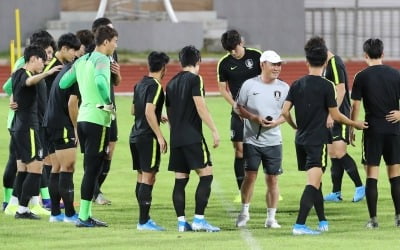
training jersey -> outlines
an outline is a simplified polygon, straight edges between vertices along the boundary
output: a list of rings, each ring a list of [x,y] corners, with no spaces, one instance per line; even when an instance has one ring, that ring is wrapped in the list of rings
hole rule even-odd
[[[288,93],[289,87],[286,83],[276,78],[272,83],[264,83],[259,76],[252,78],[245,81],[239,93],[237,104],[244,107],[248,112],[264,117],[270,116],[275,120],[280,116],[282,107]],[[272,128],[261,128],[259,123],[244,119],[244,131],[243,142],[260,147],[280,145],[282,142],[281,132],[279,126]]]
[[[237,99],[237,95],[241,87],[245,80],[255,77],[261,73],[260,62],[261,51],[255,49],[249,48],[245,48],[245,53],[243,57],[239,59],[234,58],[233,56],[228,53],[223,57],[219,61],[217,65],[217,76],[218,82],[227,82],[230,91],[233,99]]]
[[[329,111],[328,109],[337,106],[336,99],[336,93],[334,84],[330,81],[320,76],[311,75],[307,75],[295,81],[290,88],[286,100],[291,102],[294,105],[297,130],[295,142],[300,145],[320,145],[328,143],[329,131],[326,126],[326,122]]]
[[[70,119],[68,105],[69,99],[72,94],[80,98],[78,84],[76,81],[73,85],[66,89],[61,89],[59,85],[60,80],[65,73],[72,67],[73,63],[69,63],[63,67],[63,69],[59,72],[57,76],[53,82],[48,99],[47,107],[46,112],[44,118],[43,126],[51,128],[62,129],[65,127],[73,127],[72,121]]]
[[[133,91],[134,95],[133,98],[133,102],[135,113],[135,121],[130,134],[130,143],[135,143],[139,141],[143,138],[155,137],[154,133],[149,124],[147,120],[145,112],[147,103],[155,104],[155,112],[157,119],[159,125],[161,120],[161,115],[165,97],[162,87],[158,80],[152,77],[145,76],[140,82],[136,84]]]
[[[399,110],[400,88],[400,74],[398,70],[386,65],[377,65],[373,66],[370,66],[358,73],[355,77],[351,97],[354,100],[361,101],[362,99],[365,112],[365,121],[368,122],[369,127],[366,131],[371,131],[376,133],[389,134],[400,134],[400,123],[393,123],[386,121],[385,116],[389,114],[390,111]]]
[[[13,95],[12,94],[12,78],[11,75],[3,85],[3,91],[9,96]],[[20,68],[22,68],[25,64],[25,60],[23,56],[19,58],[18,58],[16,62],[14,63],[13,68],[13,72]],[[8,109],[7,124],[7,128],[10,129],[11,127],[14,116],[14,110],[10,109]]]
[[[20,68],[12,74],[12,89],[13,97],[14,101],[18,103],[18,108],[15,112],[14,118],[12,122],[11,130],[16,131],[29,130],[30,128],[35,129],[39,129],[39,123],[37,114],[38,110],[37,105],[37,85],[27,86],[26,82],[29,77],[33,75],[31,72],[23,68]]]
[[[174,148],[197,143],[201,143],[203,138],[202,129],[202,121],[198,113],[194,102],[193,97],[198,96],[204,97],[204,87],[202,77],[187,71],[182,71],[173,77],[167,85],[166,92],[166,105],[168,117],[171,129],[170,136],[170,142],[171,148]]]
[[[54,73],[50,75],[45,78],[47,92],[47,96],[49,96],[54,79],[56,78],[59,72],[54,72]],[[59,65],[63,65],[61,61],[59,61],[57,57],[54,56],[50,62],[45,66],[44,71],[44,72],[48,71],[54,67]]]
[[[327,65],[325,71],[325,78],[326,78],[331,81],[335,84],[335,86],[339,84],[339,83],[343,83],[345,86],[345,92],[342,103],[341,104],[339,108],[339,111],[348,117],[350,117],[350,112],[351,108],[350,97],[348,82],[348,78],[345,66],[342,60],[339,56],[335,55],[333,57],[328,60]]]
[[[110,95],[110,60],[106,55],[96,51],[92,52],[84,55],[76,60],[71,69],[66,72],[62,77],[59,84],[62,89],[70,87],[73,83],[78,82],[79,89],[81,96],[81,103],[78,116],[78,122],[88,122],[97,124],[103,126],[109,127],[111,122],[111,113],[105,110],[99,109],[97,105],[111,104]]]

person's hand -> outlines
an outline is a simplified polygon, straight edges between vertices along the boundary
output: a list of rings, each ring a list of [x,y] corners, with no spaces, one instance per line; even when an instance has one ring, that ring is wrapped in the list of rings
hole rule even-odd
[[[364,121],[355,121],[355,123],[354,127],[359,130],[367,129],[368,127],[368,123]]]
[[[213,140],[213,148],[217,148],[218,147],[220,142],[220,138],[218,132],[219,131],[214,131],[212,132]]]
[[[17,111],[18,110],[18,106],[17,102],[11,101],[10,100],[9,107],[10,109],[14,111]]]
[[[120,65],[116,62],[114,62],[110,64],[110,68],[111,72],[115,74],[120,75]]]
[[[164,124],[168,122],[168,117],[165,115],[161,115],[161,123],[162,123]]]
[[[60,71],[63,67],[63,65],[58,65],[56,66],[51,68],[48,72],[50,75],[54,74],[56,72]]]
[[[326,123],[326,127],[328,128],[332,128],[334,124],[334,121],[330,115],[328,115]]]
[[[160,152],[164,154],[167,152],[167,144],[165,139],[163,138],[165,137],[159,136],[161,137],[157,137],[157,140],[160,146]]]
[[[400,111],[398,110],[393,110],[391,111],[390,111],[388,115],[385,116],[385,117],[387,121],[392,123],[396,123],[400,121]]]

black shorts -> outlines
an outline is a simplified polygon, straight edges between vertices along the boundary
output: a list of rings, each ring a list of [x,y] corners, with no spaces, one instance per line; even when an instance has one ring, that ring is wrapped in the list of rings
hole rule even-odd
[[[370,132],[365,131],[364,134],[364,144],[363,142],[365,157],[365,161],[367,165],[372,166],[379,166],[382,155],[386,164],[387,165],[400,164],[400,156],[399,152],[400,146],[400,135],[385,134],[381,134]]]
[[[283,173],[282,166],[282,145],[258,147],[251,144],[243,143],[243,152],[244,166],[246,171],[258,171],[259,166],[262,161],[264,173],[270,175],[279,175]]]
[[[332,128],[330,130],[330,137],[332,141],[343,141],[349,144],[350,131],[350,127],[344,124],[338,123],[339,122],[334,122],[334,124]]]
[[[243,141],[243,137],[244,123],[240,116],[235,113],[232,113],[231,116],[231,121],[230,125],[231,133],[231,141],[236,142],[241,142]]]
[[[137,170],[145,172],[158,172],[160,164],[160,146],[156,138],[152,137],[148,137],[146,138],[141,138],[139,142],[131,143],[130,142],[131,157],[132,155],[133,170]]]
[[[77,128],[78,132],[78,136],[80,144],[81,152],[85,154],[94,155],[101,153],[108,153],[109,133],[109,128],[94,123],[88,122],[78,122],[78,126]]]
[[[38,131],[40,140],[42,146],[43,154],[43,158],[44,158],[51,154],[55,152],[53,146],[52,148],[52,144],[49,140],[48,133],[47,135],[46,128],[44,127],[40,126]]]
[[[324,171],[327,164],[327,147],[325,144],[321,145],[301,145],[297,144],[295,145],[296,149],[298,168],[299,171],[306,171],[312,168],[313,167],[320,167]]]
[[[118,131],[117,120],[115,119],[111,121],[109,132],[110,136],[109,137],[111,142],[116,142],[118,139]]]
[[[28,164],[36,160],[41,161],[43,158],[43,150],[41,144],[38,130],[34,129],[27,130],[20,130],[12,132],[12,139],[14,143],[16,149],[16,153],[17,159],[22,161],[23,163]]]
[[[64,127],[63,129],[53,128],[48,128],[47,127],[46,132],[48,135],[48,139],[51,143],[54,150],[62,150],[72,148],[76,148],[74,127]]]
[[[191,170],[199,169],[203,168],[207,166],[212,166],[210,155],[208,148],[204,140],[203,139],[203,143],[198,143],[175,148],[171,148],[170,153],[169,163],[168,170],[181,173],[185,173],[189,174]]]

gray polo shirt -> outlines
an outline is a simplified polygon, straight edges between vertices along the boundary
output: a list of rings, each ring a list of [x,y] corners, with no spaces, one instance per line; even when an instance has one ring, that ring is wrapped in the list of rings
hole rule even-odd
[[[270,116],[275,120],[280,116],[282,107],[289,90],[288,84],[278,79],[275,80],[271,83],[266,83],[262,82],[260,76],[255,77],[245,81],[239,93],[237,101],[238,104],[244,107],[250,112],[263,117]],[[244,119],[244,133],[243,142],[254,145],[259,147],[280,145],[282,142],[281,132],[279,126],[270,129],[266,128],[261,128],[261,132],[257,140],[256,138],[260,128],[260,124]]]

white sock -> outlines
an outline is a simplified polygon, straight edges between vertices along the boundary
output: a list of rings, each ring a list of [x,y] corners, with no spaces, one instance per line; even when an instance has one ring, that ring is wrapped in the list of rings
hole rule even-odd
[[[178,218],[178,222],[186,222],[185,216],[179,216]]]
[[[28,207],[25,207],[20,205],[18,208],[18,211],[17,212],[21,214],[24,213],[29,212],[30,211]]]
[[[246,203],[248,204],[242,204],[242,209],[241,213],[244,214],[249,214],[249,211],[250,203]]]
[[[204,215],[199,215],[195,214],[194,217],[196,219],[204,219]]]
[[[39,202],[39,196],[32,196],[29,203],[33,206],[41,204]]]
[[[267,208],[267,218],[270,220],[275,220],[275,216],[276,214],[277,208]]]
[[[18,199],[17,197],[13,196],[11,196],[9,203],[9,205],[18,205],[19,204]]]

